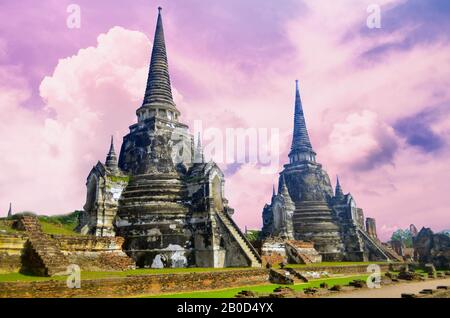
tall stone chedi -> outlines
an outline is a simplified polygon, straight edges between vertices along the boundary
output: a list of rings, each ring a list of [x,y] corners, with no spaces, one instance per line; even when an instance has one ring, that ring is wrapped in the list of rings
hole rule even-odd
[[[285,165],[279,179],[278,194],[273,193],[271,203],[265,206],[263,212],[263,223],[262,236],[267,237],[276,237],[313,242],[315,247],[320,253],[324,261],[331,261],[350,260],[355,261],[370,260],[385,260],[390,258],[388,254],[373,232],[369,235],[365,230],[363,211],[357,208],[353,196],[344,193],[338,179],[335,194],[333,191],[328,174],[316,160],[316,154],[312,146],[308,133],[299,90],[298,81],[296,81],[296,87],[294,125],[292,145],[289,155],[289,163]]]
[[[130,127],[130,132],[124,137],[118,164],[112,146],[105,165],[98,163],[91,172],[87,182],[88,194],[81,227],[87,233],[98,235],[119,235],[125,238],[124,249],[136,262],[139,267],[184,267],[189,266],[212,267],[241,266],[260,266],[259,256],[232,219],[233,209],[229,207],[224,196],[224,175],[218,166],[213,162],[204,163],[200,139],[195,142],[186,125],[180,122],[180,112],[173,101],[161,11],[160,7],[154,39],[149,72],[143,103],[137,110],[137,122]]]

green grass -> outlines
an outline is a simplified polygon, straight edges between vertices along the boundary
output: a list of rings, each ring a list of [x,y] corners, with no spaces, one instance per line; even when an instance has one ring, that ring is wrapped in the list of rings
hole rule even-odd
[[[74,236],[81,235],[81,234],[74,231],[76,224],[69,224],[71,223],[64,224],[52,222],[43,221],[41,220],[40,222],[43,232],[48,234],[59,235],[65,235]]]
[[[79,211],[74,212],[69,214],[52,216],[38,215],[37,216],[39,220],[43,231],[48,234],[63,235],[81,235],[74,231],[78,223],[78,219]],[[18,231],[11,228],[11,223],[22,215],[36,215],[35,213],[29,212],[22,212],[14,215],[12,219],[0,219],[0,231],[8,234],[21,233],[23,231]]]
[[[6,274],[0,274],[0,282],[29,282],[46,281],[54,279],[55,280],[62,280],[66,278],[62,276],[52,278],[48,277],[42,277],[26,275],[21,273],[8,273]]]
[[[246,268],[175,268],[153,269],[142,269],[128,270],[119,272],[117,271],[113,272],[103,271],[82,271],[82,280],[99,279],[113,278],[130,276],[145,275],[168,274],[178,274],[187,273],[208,272],[227,271],[240,270],[252,270],[252,268],[244,267]],[[61,277],[39,277],[26,275],[17,273],[0,274],[0,282],[23,281],[36,281],[56,279],[56,280],[65,279],[65,276]],[[334,263],[328,262],[310,265],[290,264],[289,267],[296,268],[300,268],[308,266],[333,266],[356,265],[360,265],[373,264],[369,262],[336,262]],[[43,227],[48,225],[47,231],[53,232],[53,234],[60,234],[65,230],[60,227],[56,226],[51,223],[44,222]],[[68,229],[66,233],[70,233]]]
[[[74,212],[69,214],[64,215],[48,216],[40,216],[38,217],[42,227],[43,231],[48,234],[63,235],[81,235],[74,231],[78,223],[78,219],[79,211]]]
[[[130,276],[148,275],[167,274],[180,274],[185,273],[210,272],[240,270],[251,270],[252,268],[245,267],[247,268],[176,268],[154,269],[140,269],[117,272],[97,271],[82,271],[81,275],[81,279],[84,280],[101,279],[114,278]],[[45,277],[31,276],[19,273],[9,273],[5,274],[0,274],[0,282],[28,282],[32,281],[55,280],[63,280],[67,277],[65,276]]]
[[[238,293],[243,290],[247,290],[263,294],[271,293],[276,288],[280,286],[276,284],[264,284],[266,285],[250,286],[244,286],[236,288],[232,288],[219,290],[205,291],[171,294],[164,294],[160,295],[144,296],[144,298],[233,298]],[[356,276],[351,276],[335,278],[329,278],[312,280],[307,283],[302,283],[294,285],[286,285],[296,291],[300,291],[309,287],[319,287],[321,283],[326,282],[331,287],[334,285],[345,285],[356,279],[361,279],[366,280],[369,275],[354,275]]]

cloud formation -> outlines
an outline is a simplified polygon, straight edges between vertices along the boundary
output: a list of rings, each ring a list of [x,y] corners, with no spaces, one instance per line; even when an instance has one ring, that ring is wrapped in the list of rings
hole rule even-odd
[[[15,211],[28,210],[49,214],[64,213],[82,207],[85,194],[85,179],[91,167],[99,160],[103,161],[107,151],[110,135],[114,135],[119,142],[127,131],[128,125],[135,120],[135,109],[140,100],[148,67],[147,53],[151,47],[147,37],[141,33],[114,27],[108,33],[99,35],[97,46],[79,50],[77,55],[62,59],[58,63],[52,75],[45,77],[40,87],[40,94],[45,102],[45,108],[38,112],[25,107],[31,93],[25,77],[17,71],[2,68],[0,75],[0,112],[8,115],[0,132],[3,137],[0,146],[0,153],[9,155],[0,156],[0,164],[3,172],[0,176],[1,192],[1,202],[13,201]],[[130,46],[137,50],[129,50]]]

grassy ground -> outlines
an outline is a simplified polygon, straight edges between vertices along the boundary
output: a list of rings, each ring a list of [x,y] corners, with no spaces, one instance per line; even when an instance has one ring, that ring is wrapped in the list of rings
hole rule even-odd
[[[119,272],[95,271],[83,271],[81,275],[82,280],[95,279],[111,278],[131,276],[141,275],[170,274],[190,273],[201,272],[227,271],[238,270],[252,270],[252,268],[244,267],[246,268],[175,268],[153,269],[142,269],[130,270]],[[49,280],[53,279],[57,280],[61,279],[65,279],[65,276],[61,277],[42,277],[30,276],[18,273],[8,273],[6,274],[0,274],[0,282],[25,281],[34,281]],[[300,268],[308,266],[334,266],[357,265],[367,265],[373,263],[357,262],[325,262],[311,265],[291,264],[287,266],[294,268]]]
[[[260,293],[271,293],[276,288],[280,286],[276,284],[264,284],[266,285],[252,286],[244,286],[236,288],[232,288],[219,290],[193,292],[161,295],[143,296],[146,298],[233,298],[238,293],[243,290],[248,290]],[[345,285],[356,279],[361,279],[366,280],[369,275],[355,275],[352,276],[328,278],[312,280],[307,283],[302,283],[288,286],[296,291],[300,291],[309,287],[319,287],[321,283],[326,282],[331,287],[334,285]]]
[[[81,234],[74,231],[74,229],[76,225],[68,224],[64,224],[52,222],[42,221],[43,220],[40,221],[43,232],[48,234],[61,235],[77,236]]]
[[[62,235],[66,235],[75,236],[80,234],[75,231],[78,221],[78,216],[79,212],[74,212],[66,215],[52,216],[38,216],[43,232],[49,234]],[[0,219],[0,233],[5,233],[10,234],[19,233],[22,231],[18,231],[11,228],[12,219],[6,219],[2,218],[4,219]]]
[[[206,272],[223,271],[242,270],[251,270],[252,268],[245,267],[247,268],[177,268],[153,269],[142,269],[130,270],[119,272],[93,271],[83,271],[81,274],[81,280],[100,279],[113,278],[131,276],[165,274],[178,274],[185,273]],[[31,276],[19,273],[8,273],[6,274],[0,274],[0,282],[21,282],[19,281],[28,282],[32,281],[55,280],[65,280],[67,276],[43,277]]]
[[[63,235],[81,235],[75,231],[78,221],[78,216],[79,212],[74,212],[66,215],[52,216],[39,216],[39,220],[44,233],[50,234]]]

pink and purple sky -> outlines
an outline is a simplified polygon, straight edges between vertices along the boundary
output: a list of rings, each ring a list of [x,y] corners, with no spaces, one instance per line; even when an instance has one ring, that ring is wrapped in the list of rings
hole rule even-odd
[[[85,201],[85,179],[97,160],[104,160],[111,133],[115,136],[117,150],[129,126],[136,121],[135,112],[142,102],[158,5],[162,5],[172,84],[177,105],[182,113],[182,121],[192,126],[194,120],[202,118],[204,127],[233,127],[280,128],[280,172],[287,160],[292,130],[294,102],[294,80],[298,78],[308,127],[318,158],[334,181],[337,173],[345,192],[351,192],[366,215],[376,218],[379,236],[387,240],[393,231],[413,223],[418,227],[427,226],[436,231],[450,228],[450,13],[450,2],[446,0],[283,0],[229,0],[225,1],[175,0],[133,0],[126,3],[118,0],[24,0],[12,1],[0,0],[0,208],[5,215],[10,201],[15,212],[27,210],[43,214],[61,214],[82,208]],[[260,228],[263,205],[270,200],[272,185],[277,179],[277,174],[261,174],[258,166],[246,165],[221,165],[226,174],[226,195],[236,211],[235,218],[242,227]],[[382,29],[369,29],[366,25],[368,5],[373,3],[381,5]],[[81,7],[81,29],[70,29],[66,26],[67,8],[73,2]]]

